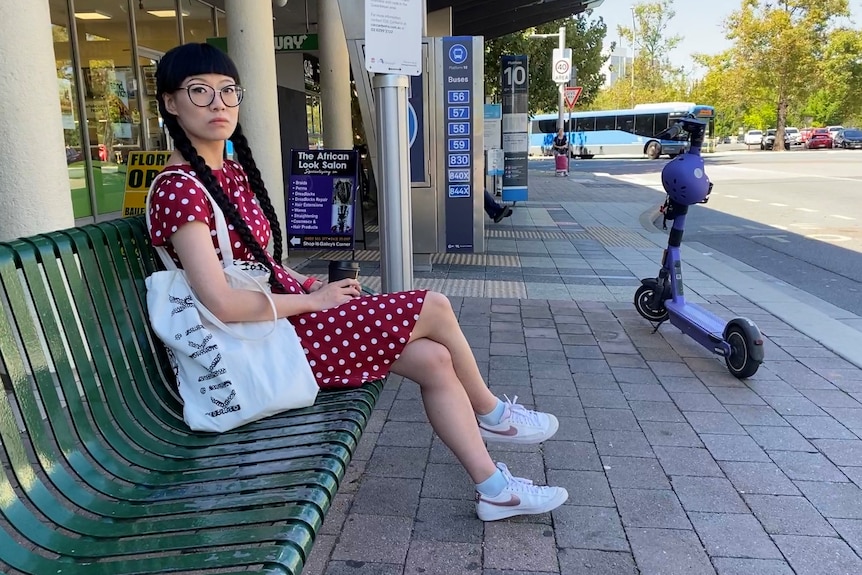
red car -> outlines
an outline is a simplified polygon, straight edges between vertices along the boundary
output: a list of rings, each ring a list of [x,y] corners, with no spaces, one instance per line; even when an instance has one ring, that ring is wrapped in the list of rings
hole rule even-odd
[[[809,149],[817,149],[822,148],[831,149],[833,146],[833,141],[827,129],[816,129],[810,134],[805,146]]]

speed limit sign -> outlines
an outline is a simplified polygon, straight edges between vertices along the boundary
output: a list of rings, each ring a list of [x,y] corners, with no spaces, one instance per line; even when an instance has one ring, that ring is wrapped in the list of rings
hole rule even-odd
[[[571,49],[560,49],[558,48],[553,50],[552,59],[552,79],[554,83],[563,84],[568,82],[571,78],[571,63],[572,53]]]

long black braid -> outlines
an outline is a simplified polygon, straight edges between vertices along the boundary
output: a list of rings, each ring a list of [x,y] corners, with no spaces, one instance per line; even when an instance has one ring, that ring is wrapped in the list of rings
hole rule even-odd
[[[232,225],[237,234],[256,260],[267,268],[270,272],[269,282],[272,287],[281,287],[274,273],[273,267],[267,253],[254,236],[248,225],[242,217],[236,207],[224,191],[204,159],[200,156],[175,116],[162,109],[164,123],[174,141],[175,147],[189,163],[195,172],[197,177],[206,188],[224,214],[227,223]],[[267,201],[272,211],[272,207],[267,195]],[[280,247],[280,231],[278,235]]]
[[[180,90],[185,79],[200,74],[217,74],[229,77],[240,83],[239,73],[233,61],[222,51],[206,43],[190,43],[170,49],[160,60],[156,73],[158,106],[160,113],[177,149],[192,167],[200,181],[207,189],[225,216],[226,221],[231,224],[256,261],[262,264],[271,272],[269,282],[274,287],[281,287],[273,272],[273,266],[264,246],[259,243],[229,197],[222,188],[203,158],[200,156],[175,116],[166,110],[164,96]],[[237,124],[232,140],[238,152],[238,158],[248,177],[250,186],[271,226],[274,242],[275,260],[280,263],[282,258],[282,236],[278,219],[241,127]]]
[[[262,179],[260,171],[257,167],[247,140],[242,131],[241,127],[238,123],[234,132],[230,139],[233,142],[238,161],[243,168],[248,178],[250,186],[270,224],[273,242],[273,254],[276,262],[281,262],[283,254],[283,239],[278,217]]]

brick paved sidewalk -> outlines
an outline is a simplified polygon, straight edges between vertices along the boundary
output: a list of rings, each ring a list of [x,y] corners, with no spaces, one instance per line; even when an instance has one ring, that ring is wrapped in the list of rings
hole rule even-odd
[[[448,293],[492,391],[557,415],[562,423],[556,437],[540,446],[488,445],[493,457],[506,462],[516,475],[567,487],[571,499],[554,513],[484,524],[475,518],[472,483],[427,423],[416,384],[394,378],[388,383],[304,573],[335,575],[445,574],[524,575],[552,574],[771,575],[860,574],[862,563],[862,371],[766,311],[694,270],[685,278],[694,298],[724,316],[743,315],[754,319],[766,336],[766,361],[753,379],[741,382],[730,376],[722,362],[666,324],[656,334],[629,303],[640,276],[655,275],[661,245],[634,229],[631,222],[658,197],[650,190],[608,186],[597,178],[548,180],[529,204],[517,207],[505,226],[489,226],[489,252],[454,261],[438,255],[434,271],[416,278]],[[374,282],[373,252],[360,252],[365,283]],[[308,272],[323,267],[313,261],[297,264]]]
[[[554,513],[484,524],[475,518],[472,486],[466,474],[432,432],[422,409],[417,386],[410,381],[390,381],[317,543],[306,573],[347,574],[598,574],[862,574],[862,440],[862,370],[847,367],[816,344],[789,332],[768,342],[770,358],[787,348],[805,346],[809,357],[772,359],[747,383],[729,376],[723,364],[671,328],[655,333],[628,305],[555,301],[454,298],[462,323],[493,392],[518,397],[525,405],[557,413],[562,426],[555,437],[541,446],[489,446],[492,456],[526,477],[567,487],[571,499]],[[766,323],[776,335],[782,326]]]

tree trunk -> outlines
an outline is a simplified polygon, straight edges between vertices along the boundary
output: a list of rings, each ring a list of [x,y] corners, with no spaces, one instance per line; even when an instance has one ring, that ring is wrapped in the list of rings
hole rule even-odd
[[[788,99],[783,91],[779,94],[779,98],[777,112],[777,122],[775,138],[773,142],[772,152],[784,152],[785,130],[787,117],[788,103]]]

